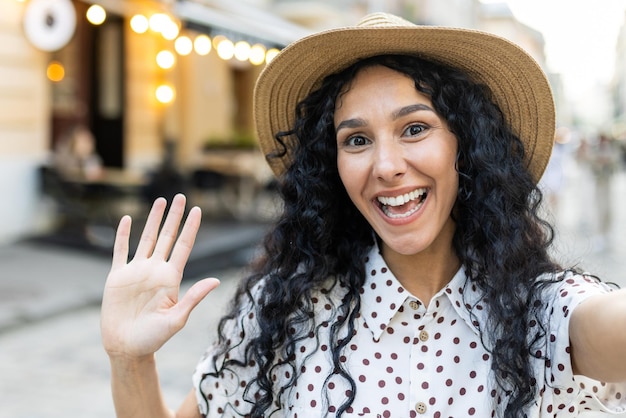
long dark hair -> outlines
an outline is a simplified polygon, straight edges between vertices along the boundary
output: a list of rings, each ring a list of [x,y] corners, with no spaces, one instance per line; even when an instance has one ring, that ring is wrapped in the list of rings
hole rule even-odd
[[[336,308],[336,321],[331,327],[334,370],[351,385],[351,394],[335,414],[339,416],[352,404],[357,388],[355,382],[339,360],[342,350],[349,342],[360,307],[359,291],[365,280],[364,257],[374,242],[373,230],[351,202],[339,178],[336,163],[337,152],[333,119],[336,99],[361,69],[368,66],[382,65],[410,76],[415,82],[415,87],[430,98],[435,109],[458,139],[457,169],[459,174],[459,191],[453,214],[457,223],[453,245],[472,283],[484,291],[491,322],[480,327],[483,344],[492,354],[492,368],[498,389],[509,400],[503,411],[506,417],[524,416],[524,409],[536,395],[530,363],[534,345],[543,335],[540,327],[535,327],[532,336],[529,324],[538,317],[541,306],[533,303],[542,288],[536,277],[561,268],[549,258],[548,250],[553,238],[552,227],[539,216],[542,195],[525,167],[523,144],[509,129],[498,107],[491,101],[488,89],[471,81],[464,73],[416,57],[385,55],[362,60],[341,72],[326,78],[319,89],[313,92],[297,106],[294,129],[275,135],[283,151],[268,158],[278,158],[290,151],[293,161],[280,181],[279,189],[284,201],[284,211],[263,243],[263,256],[253,265],[253,273],[241,283],[229,314],[221,320],[219,330],[220,361],[211,377],[230,368],[255,364],[260,372],[247,388],[254,387],[254,393],[246,393],[247,400],[253,404],[251,416],[260,418],[273,409],[283,393],[297,378],[296,343],[318,328],[310,300],[313,293],[331,280],[334,285],[345,287],[345,295]],[[255,306],[257,334],[246,339],[243,331],[237,336],[229,335],[243,305]],[[278,366],[291,368],[291,380],[283,387],[276,387],[271,374]],[[254,288],[263,285],[261,296],[254,299]],[[232,355],[235,346],[241,356]]]

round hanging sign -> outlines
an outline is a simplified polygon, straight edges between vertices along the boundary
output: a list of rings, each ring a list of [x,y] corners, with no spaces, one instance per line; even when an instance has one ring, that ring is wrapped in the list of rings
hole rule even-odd
[[[23,21],[24,32],[26,37],[32,45],[41,50],[46,51],[55,51],[61,49],[70,41],[74,34],[76,27],[76,12],[71,0],[30,0],[25,11]]]

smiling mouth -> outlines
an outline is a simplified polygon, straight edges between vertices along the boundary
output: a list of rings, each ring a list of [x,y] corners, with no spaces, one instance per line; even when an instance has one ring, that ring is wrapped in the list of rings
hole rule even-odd
[[[428,193],[426,188],[419,188],[414,191],[397,196],[387,197],[381,196],[377,197],[377,201],[384,214],[390,218],[395,219],[405,218],[411,215],[420,209],[427,196]]]

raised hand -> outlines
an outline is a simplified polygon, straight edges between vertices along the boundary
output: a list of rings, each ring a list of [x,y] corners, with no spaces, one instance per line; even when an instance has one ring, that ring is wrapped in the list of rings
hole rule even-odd
[[[132,260],[128,262],[131,219],[127,216],[122,218],[118,227],[114,246],[112,265],[104,290],[101,314],[101,329],[103,345],[109,356],[118,356],[133,358],[151,355],[184,326],[193,308],[212,290],[220,283],[217,279],[206,279],[196,282],[179,300],[179,293],[184,267],[191,252],[200,223],[201,213],[199,207],[192,208],[177,239],[185,208],[185,196],[177,195],[173,200],[163,226],[159,232],[167,202],[162,197],[155,201],[146,222],[136,253]]]

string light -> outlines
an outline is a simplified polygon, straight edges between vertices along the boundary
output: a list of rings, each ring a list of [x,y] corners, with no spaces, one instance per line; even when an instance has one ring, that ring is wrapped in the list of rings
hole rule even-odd
[[[266,50],[265,46],[262,44],[255,44],[250,48],[249,61],[254,65],[258,65],[262,64],[265,60],[265,56]]]
[[[150,17],[140,14],[134,15],[130,21],[130,27],[136,33],[141,34],[151,30],[162,35],[165,39],[174,41],[174,50],[181,56],[189,55],[193,51],[202,56],[209,54],[212,49],[216,50],[218,56],[224,60],[229,60],[234,57],[240,61],[248,61],[253,65],[259,65],[270,62],[280,51],[275,48],[267,49],[264,44],[258,43],[251,46],[247,41],[239,41],[235,43],[223,35],[218,34],[211,38],[205,34],[200,34],[193,39],[186,35],[180,35],[180,25],[165,13],[154,13]],[[155,92],[156,99],[163,104],[170,104],[175,99],[175,89],[166,83],[158,86]],[[174,54],[166,49],[157,53],[156,62],[159,67],[166,70],[172,68],[176,62],[176,58]],[[64,76],[64,69],[60,64],[53,66],[51,62],[48,72],[48,76],[52,81],[54,77],[61,80]],[[87,18],[94,22],[104,21],[106,13],[100,6],[94,5],[89,10],[93,9],[92,16]]]
[[[49,63],[47,69],[46,74],[49,80],[55,82],[59,82],[63,80],[65,76],[65,68],[59,61],[53,61]]]
[[[228,39],[223,35],[219,34],[215,36],[214,36],[212,40],[212,43],[213,49],[217,50],[220,43],[225,40]]]
[[[237,60],[242,61],[246,61],[249,59],[250,53],[250,48],[251,48],[249,43],[245,41],[238,41],[234,46],[234,55]]]
[[[170,20],[169,16],[163,13],[156,13],[149,17],[149,26],[152,31],[160,33],[162,32]]]
[[[140,34],[144,33],[148,30],[149,26],[149,22],[147,17],[143,15],[139,14],[137,14],[132,17],[130,21],[130,25],[132,30],[136,33]]]
[[[194,49],[197,54],[202,55],[208,55],[211,50],[212,46],[210,38],[206,35],[202,34],[196,37],[194,41]]]
[[[175,63],[175,57],[173,53],[167,50],[162,50],[164,51],[161,51],[157,54],[156,59],[158,66],[163,69],[169,69],[173,67]]]
[[[167,40],[174,40],[179,34],[180,29],[179,28],[178,24],[173,21],[168,19],[168,20],[163,23],[163,28],[161,29],[161,33],[163,37]]]
[[[171,103],[174,99],[175,95],[175,91],[171,86],[167,85],[161,85],[157,87],[155,94],[156,98],[159,102],[163,104],[167,104]]]
[[[174,44],[176,52],[180,55],[183,56],[189,55],[193,49],[193,44],[191,40],[188,36],[182,35],[176,39]]]
[[[265,59],[267,64],[268,64],[277,56],[280,51],[276,48],[272,48],[267,51]]]
[[[233,42],[230,40],[226,38],[219,42],[219,43],[216,49],[219,57],[225,60],[229,60],[233,57],[235,50]]]
[[[88,8],[86,13],[86,17],[89,22],[94,25],[101,25],[105,21],[106,17],[106,12],[104,8],[100,5],[94,4]]]

